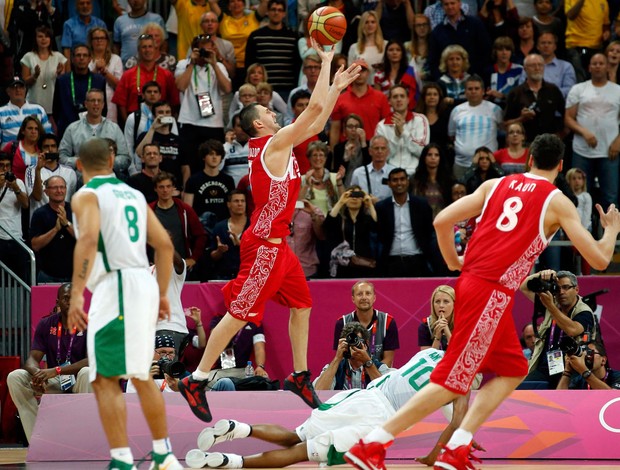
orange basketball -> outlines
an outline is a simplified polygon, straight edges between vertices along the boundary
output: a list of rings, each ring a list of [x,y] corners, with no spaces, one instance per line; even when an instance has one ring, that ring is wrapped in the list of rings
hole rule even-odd
[[[332,45],[340,41],[346,32],[347,24],[345,17],[337,8],[327,6],[316,9],[310,16],[307,24],[310,37],[314,38],[320,45]]]

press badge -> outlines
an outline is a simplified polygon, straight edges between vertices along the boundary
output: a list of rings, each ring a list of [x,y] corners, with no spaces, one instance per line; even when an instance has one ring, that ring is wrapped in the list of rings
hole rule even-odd
[[[208,91],[204,92],[200,92],[196,94],[196,98],[198,103],[199,110],[202,118],[206,118],[214,115],[215,111],[211,97],[209,92]]]
[[[235,368],[236,364],[234,352],[234,348],[226,348],[220,355],[221,369],[228,369]]]
[[[72,374],[68,374],[70,375],[60,375],[59,377],[60,381],[60,385],[61,391],[65,392],[70,390],[76,382],[75,376]],[[71,365],[70,364],[70,362],[66,362],[62,364],[59,365],[62,367]]]
[[[563,354],[561,350],[554,350],[547,352],[547,356],[549,372],[549,376],[564,372],[564,359]]]

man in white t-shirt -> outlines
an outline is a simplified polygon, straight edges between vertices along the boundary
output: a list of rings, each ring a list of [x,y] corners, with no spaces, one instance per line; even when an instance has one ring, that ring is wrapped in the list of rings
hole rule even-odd
[[[455,107],[450,114],[448,129],[448,135],[454,139],[455,159],[453,170],[456,179],[461,179],[469,168],[476,149],[483,146],[489,148],[494,152],[498,150],[497,132],[499,127],[503,125],[502,109],[498,106],[484,99],[485,86],[483,80],[477,75],[472,75],[465,80],[465,94],[467,102]]]
[[[169,319],[158,320],[156,327],[156,335],[168,335],[174,339],[176,355],[180,354],[180,347],[183,341],[189,332],[186,324],[186,320],[181,300],[181,294],[184,284],[186,276],[186,266],[185,261],[175,250],[173,258],[173,267],[167,291],[167,295],[169,300],[171,313]],[[153,276],[156,276],[156,268],[153,264],[150,269]]]
[[[594,187],[594,178],[598,177],[602,196],[601,204],[605,210],[611,203],[618,204],[620,136],[618,132],[620,108],[620,85],[608,81],[607,68],[608,62],[605,55],[600,53],[592,56],[589,67],[592,79],[572,86],[566,102],[565,125],[575,133],[573,141],[573,167],[579,168],[586,173],[590,189]]]

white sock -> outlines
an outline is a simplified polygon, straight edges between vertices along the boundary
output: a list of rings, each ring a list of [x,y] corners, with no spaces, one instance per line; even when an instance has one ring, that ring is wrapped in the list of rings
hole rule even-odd
[[[171,447],[171,443],[168,437],[163,439],[153,440],[153,451],[158,454],[163,455],[170,453],[172,451]]]
[[[234,432],[235,438],[245,438],[250,436],[252,429],[252,428],[249,424],[241,422],[237,422],[235,426],[235,428]]]
[[[131,465],[134,461],[131,449],[128,447],[124,447],[122,448],[116,448],[110,449],[110,454],[113,460],[114,459]]]
[[[383,444],[389,443],[394,440],[394,436],[386,431],[382,428],[376,428],[370,432],[367,436],[363,438],[363,443],[377,442]]]
[[[208,378],[209,372],[204,372],[199,369],[197,369],[192,373],[192,377],[196,380],[200,381],[205,380]]]
[[[228,457],[229,461],[223,468],[242,469],[244,464],[242,456],[237,454],[232,454],[226,453],[225,455]]]
[[[454,449],[460,446],[468,445],[472,442],[473,438],[473,434],[460,428],[458,428],[453,434],[447,445],[448,449]]]

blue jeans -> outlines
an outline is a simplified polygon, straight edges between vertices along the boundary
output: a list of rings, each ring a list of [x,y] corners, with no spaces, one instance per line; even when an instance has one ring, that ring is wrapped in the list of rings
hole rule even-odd
[[[588,192],[592,192],[594,185],[594,178],[598,177],[601,193],[601,204],[605,211],[610,204],[618,204],[619,170],[619,159],[611,160],[608,158],[587,158],[573,151],[573,166],[582,169],[587,175]]]
[[[230,378],[221,378],[220,380],[219,378],[212,388],[211,391],[235,391],[236,389],[234,385],[234,384]]]

